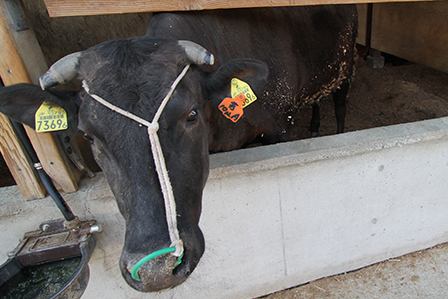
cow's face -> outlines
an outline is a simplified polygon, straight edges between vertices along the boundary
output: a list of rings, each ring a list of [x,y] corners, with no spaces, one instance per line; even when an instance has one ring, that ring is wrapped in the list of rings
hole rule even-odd
[[[137,122],[115,112],[93,100],[89,95],[82,93],[82,104],[79,110],[79,128],[91,138],[93,152],[96,160],[104,172],[112,189],[121,212],[126,221],[126,235],[120,265],[123,275],[129,284],[140,291],[153,291],[174,286],[182,282],[193,271],[204,251],[204,240],[198,225],[201,209],[202,192],[208,175],[208,134],[203,106],[204,98],[196,67],[191,67],[174,92],[160,117],[158,134],[175,199],[179,234],[184,246],[184,253],[181,264],[174,269],[176,257],[168,254],[145,263],[138,271],[141,281],[131,278],[131,271],[139,260],[151,253],[170,246],[164,200],[155,167],[147,128]],[[135,54],[121,64],[116,65],[107,60],[98,59],[97,51],[84,54],[79,65],[79,72],[84,80],[87,80],[91,93],[98,95],[109,102],[141,118],[151,122],[156,111],[172,84],[187,62],[183,57],[180,49],[169,58],[165,52],[164,61],[152,60],[161,57],[159,51],[168,51],[156,46],[150,56],[135,64]],[[100,70],[92,70],[91,66],[100,64]],[[114,78],[113,74],[122,73]],[[110,86],[106,90],[102,86]]]
[[[177,226],[184,248],[182,263],[175,265],[177,258],[169,253],[144,263],[138,271],[139,281],[131,277],[131,272],[138,261],[151,253],[170,246],[170,242],[163,195],[155,168],[147,127],[102,105],[92,98],[91,94],[97,95],[112,104],[150,122],[170,87],[185,65],[193,62],[177,42],[166,42],[145,37],[107,42],[82,52],[76,59],[76,73],[79,79],[85,80],[89,87],[89,95],[83,88],[75,94],[54,90],[42,91],[37,86],[23,85],[4,88],[0,94],[0,110],[11,117],[32,126],[31,116],[45,99],[65,108],[71,117],[71,125],[77,125],[91,143],[95,158],[105,174],[126,223],[125,241],[120,261],[121,271],[128,284],[139,291],[148,292],[173,287],[184,281],[197,265],[204,251],[204,238],[198,225],[201,211],[202,192],[208,175],[209,163],[210,124],[211,109],[218,109],[209,104],[230,91],[229,84],[235,70],[242,75],[242,67],[226,67],[226,71],[206,72],[199,66],[192,65],[175,90],[160,117],[158,134],[176,203]],[[248,73],[261,72],[260,83],[267,76],[265,65],[254,61],[246,61],[243,66],[254,64]]]

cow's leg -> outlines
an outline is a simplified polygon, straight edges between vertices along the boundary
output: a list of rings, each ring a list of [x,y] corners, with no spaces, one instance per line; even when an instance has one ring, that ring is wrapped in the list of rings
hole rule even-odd
[[[346,110],[346,100],[347,98],[350,85],[349,80],[345,79],[340,87],[340,88],[333,93],[333,97],[335,108],[335,112],[337,123],[337,133],[343,133],[344,131],[345,122]]]
[[[313,104],[312,107],[312,116],[310,124],[310,131],[311,137],[315,137],[318,136],[318,133],[320,125],[320,108],[319,104]]]

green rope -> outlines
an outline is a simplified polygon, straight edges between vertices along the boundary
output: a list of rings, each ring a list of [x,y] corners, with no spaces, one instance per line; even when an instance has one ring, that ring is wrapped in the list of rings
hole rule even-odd
[[[176,247],[169,247],[154,252],[141,259],[133,268],[131,274],[132,278],[136,280],[141,281],[141,279],[138,273],[138,271],[142,265],[150,260],[168,253],[172,253],[176,251]],[[183,252],[178,258],[178,259],[175,263],[174,269],[175,268],[182,262]]]

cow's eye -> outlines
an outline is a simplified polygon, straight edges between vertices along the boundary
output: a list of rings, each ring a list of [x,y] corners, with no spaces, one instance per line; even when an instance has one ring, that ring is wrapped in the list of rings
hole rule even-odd
[[[91,142],[91,145],[94,141],[92,137],[86,134],[85,135],[84,133],[83,138],[89,141],[90,144]]]
[[[198,117],[198,113],[196,109],[192,109],[194,110],[191,110],[187,118],[187,121],[191,123],[193,123],[197,121]]]

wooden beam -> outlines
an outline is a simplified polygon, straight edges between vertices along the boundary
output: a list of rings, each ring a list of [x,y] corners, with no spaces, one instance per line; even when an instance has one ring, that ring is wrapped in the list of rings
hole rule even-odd
[[[37,178],[22,149],[19,142],[14,133],[9,121],[4,115],[0,114],[0,151],[23,196],[27,200],[45,197],[45,189],[38,178]],[[0,75],[5,85],[13,84],[11,82],[30,82],[31,80],[27,72],[23,70],[23,61],[9,33],[5,23],[3,9],[0,9],[2,13],[0,20],[0,43],[2,46],[0,52]]]
[[[216,9],[244,8],[259,7],[298,6],[305,5],[342,4],[353,3],[370,3],[393,2],[399,2],[422,1],[420,0],[326,0],[233,0],[229,1],[225,0],[186,0],[182,1],[158,0],[96,0],[44,0],[51,17],[74,16],[111,14],[134,13],[165,11],[205,10]]]
[[[20,31],[16,31],[13,27],[12,21],[3,1],[0,1],[1,27],[0,68],[0,74],[5,86],[23,82],[28,83],[37,83],[39,76],[47,70],[47,66],[40,48],[34,33],[31,29]],[[67,193],[76,191],[78,187],[77,183],[81,174],[73,165],[62,150],[57,140],[57,136],[53,133],[41,133],[37,134],[33,129],[26,127],[27,132],[30,139],[42,165],[51,178]],[[24,177],[16,178],[17,173],[12,170],[11,171],[20,189],[26,190],[18,184],[25,184],[36,185],[36,178],[28,177]],[[34,194],[22,193],[25,199],[32,199],[45,196],[36,196],[37,192],[32,192]],[[9,130],[8,126],[3,123],[2,126],[9,137],[14,135]],[[21,160],[21,157],[5,154],[3,155],[15,159]],[[11,143],[7,142],[2,148],[7,151]],[[15,162],[5,160],[8,166],[14,163]],[[21,152],[14,148],[15,149],[9,149],[18,153]]]

